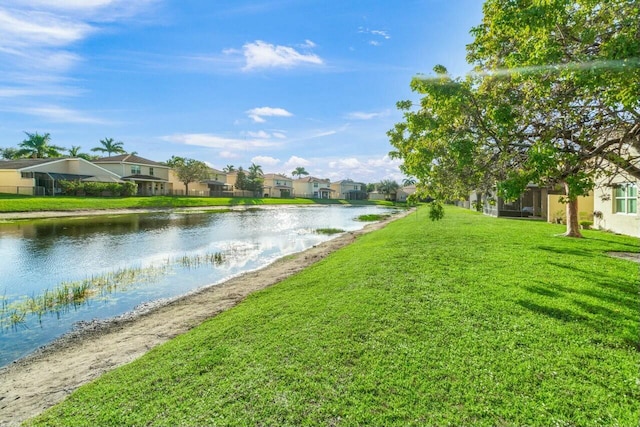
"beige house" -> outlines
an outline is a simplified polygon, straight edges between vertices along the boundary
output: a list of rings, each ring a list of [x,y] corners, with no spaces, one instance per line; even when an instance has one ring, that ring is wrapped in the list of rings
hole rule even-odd
[[[360,182],[356,182],[350,179],[345,180],[337,181],[330,184],[330,188],[335,192],[337,199],[356,200],[363,200],[367,199],[366,184]]]
[[[263,175],[264,182],[263,183],[263,191],[264,197],[280,197],[284,198],[293,197],[294,192],[293,183],[293,179],[281,174],[270,173]]]
[[[611,182],[599,182],[594,192],[594,227],[632,236],[640,237],[640,215],[638,207],[640,180],[627,175],[621,175]]]
[[[124,154],[108,157],[104,157],[93,161],[93,163],[116,174],[123,180],[136,182],[138,189],[138,195],[165,195],[171,193],[171,185],[169,179],[169,174],[170,168],[164,164],[146,159],[132,154]]]
[[[81,158],[49,158],[45,159],[24,159],[0,161],[0,192],[14,194],[37,195],[53,195],[61,193],[60,181],[122,182],[117,174]]]
[[[296,197],[308,198],[329,199],[333,198],[332,195],[336,191],[330,188],[330,181],[327,179],[321,179],[313,177],[303,177],[305,178],[300,178],[293,181],[293,186]]]
[[[227,184],[227,173],[213,168],[209,168],[207,179],[202,181],[189,183],[188,187],[190,196],[225,197],[233,196],[233,185]],[[185,186],[183,182],[179,180],[176,172],[173,169],[169,169],[169,187],[172,195],[185,195]]]
[[[396,201],[399,202],[406,202],[408,197],[416,192],[416,185],[414,184],[415,185],[410,185],[401,187],[396,193]]]

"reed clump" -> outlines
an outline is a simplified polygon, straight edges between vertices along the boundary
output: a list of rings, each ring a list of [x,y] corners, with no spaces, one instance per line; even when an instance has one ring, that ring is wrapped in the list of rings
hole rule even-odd
[[[28,316],[35,316],[40,324],[46,315],[55,314],[59,317],[61,313],[85,304],[92,298],[99,296],[103,297],[118,290],[123,290],[136,284],[151,283],[170,271],[174,263],[184,268],[196,268],[209,265],[218,266],[225,262],[225,256],[220,252],[202,254],[200,255],[186,255],[175,260],[167,259],[166,263],[158,266],[122,268],[114,271],[89,277],[79,281],[63,282],[52,290],[46,289],[39,294],[34,294],[13,302],[9,302],[5,294],[0,297],[0,331],[16,327],[26,322]]]

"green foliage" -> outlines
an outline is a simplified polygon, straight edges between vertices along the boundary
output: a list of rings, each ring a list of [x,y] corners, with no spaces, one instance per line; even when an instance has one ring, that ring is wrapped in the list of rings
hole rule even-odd
[[[300,167],[296,167],[296,169],[292,172],[292,176],[296,176],[299,178],[304,175],[309,175],[309,174],[304,167],[298,166]]]
[[[441,202],[435,201],[434,201],[429,204],[429,217],[432,221],[436,221],[441,220],[444,216],[444,208]]]
[[[22,141],[19,145],[20,149],[11,154],[17,158],[20,157],[45,158],[54,157],[61,157],[61,151],[65,150],[64,148],[50,144],[51,140],[50,134],[48,133],[41,135],[38,132],[32,133],[25,132],[28,138]]]
[[[137,192],[137,185],[133,182],[128,181],[121,183],[84,182],[76,181],[60,180],[59,184],[62,190],[62,195],[73,196],[77,196],[82,195],[92,197],[108,196],[117,197],[125,196],[126,197],[134,196]]]
[[[123,147],[123,142],[119,141],[115,142],[113,138],[105,138],[100,141],[101,146],[95,147],[91,149],[91,151],[105,153],[109,156],[113,153],[118,154],[126,153]]]
[[[640,392],[637,386],[639,333],[637,263],[611,258],[605,252],[638,250],[638,239],[587,230],[582,240],[552,238],[561,227],[545,223],[501,220],[446,206],[447,217],[431,223],[421,210],[364,236],[304,271],[245,299],[242,303],[80,389],[27,425],[381,425],[388,426],[427,425],[534,426],[563,425],[637,425]]]
[[[334,228],[320,228],[315,230],[315,232],[319,234],[331,235],[336,234],[343,233],[345,230]]]
[[[204,162],[189,158],[185,158],[176,156],[173,156],[165,163],[174,170],[179,180],[185,185],[186,195],[188,195],[188,183],[204,180],[208,178],[209,168]]]
[[[464,78],[451,78],[443,66],[435,66],[433,77],[419,76],[412,80],[411,89],[422,96],[418,106],[406,100],[397,104],[404,114],[404,120],[388,132],[393,148],[392,157],[403,159],[402,172],[416,176],[432,196],[441,201],[467,197],[470,190],[483,191],[498,183],[500,195],[508,199],[517,198],[529,182],[545,187],[562,183],[570,200],[590,192],[597,176],[625,173],[640,179],[637,152],[640,148],[640,38],[637,31],[640,20],[640,9],[635,2],[624,0],[547,0],[486,0],[482,23],[471,30],[474,40],[467,48],[469,62],[475,66],[475,73]],[[578,214],[571,209],[571,219]]]

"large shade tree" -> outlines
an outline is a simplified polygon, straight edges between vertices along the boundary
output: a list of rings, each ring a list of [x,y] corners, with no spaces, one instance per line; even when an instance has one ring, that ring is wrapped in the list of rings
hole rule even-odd
[[[25,132],[27,139],[23,140],[19,145],[19,149],[15,154],[19,157],[46,158],[53,157],[61,157],[61,151],[66,150],[62,147],[56,146],[51,144],[51,138],[49,133],[45,133],[41,136],[38,132],[32,133]]]
[[[612,177],[621,173],[640,178],[640,33],[640,8],[636,2],[625,0],[487,0],[484,6],[484,18],[480,25],[471,30],[476,39],[467,47],[469,61],[475,66],[473,74],[463,79],[452,79],[443,67],[436,67],[434,78],[415,77],[411,88],[423,96],[417,110],[407,101],[397,104],[405,113],[405,120],[388,133],[396,150],[392,154],[405,160],[403,170],[415,176],[439,199],[460,196],[471,189],[485,190],[497,182],[500,195],[508,199],[516,198],[530,182],[542,185],[562,185],[567,205],[567,235],[579,237],[577,198],[589,192],[597,179]]]
[[[165,163],[174,170],[178,178],[185,186],[185,191],[186,195],[189,195],[189,191],[188,187],[190,183],[208,179],[209,167],[204,162],[193,159],[176,156],[173,156]]]

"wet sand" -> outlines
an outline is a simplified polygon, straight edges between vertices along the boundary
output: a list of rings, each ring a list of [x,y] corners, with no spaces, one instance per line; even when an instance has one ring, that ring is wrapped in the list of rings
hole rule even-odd
[[[0,369],[0,426],[15,426],[61,401],[80,386],[97,378],[102,374],[136,359],[154,347],[191,329],[219,313],[236,305],[252,292],[272,285],[302,270],[325,257],[334,251],[351,243],[360,235],[381,228],[389,222],[407,214],[407,212],[377,223],[373,223],[358,231],[345,233],[331,240],[294,255],[281,259],[262,269],[247,273],[220,284],[202,289],[176,299],[146,305],[133,312],[108,321],[98,321],[84,324],[80,329],[68,334],[51,344],[20,360]],[[59,216],[54,213],[39,212],[23,218],[39,218]],[[76,212],[75,216],[104,214],[108,212],[98,211],[94,212]],[[142,210],[118,210],[108,214],[139,212]],[[0,219],[10,219],[0,215]]]

